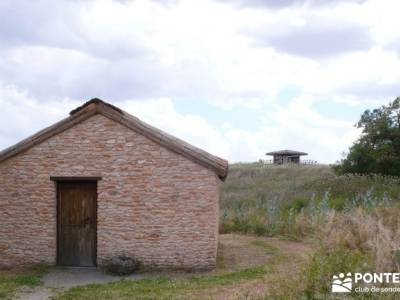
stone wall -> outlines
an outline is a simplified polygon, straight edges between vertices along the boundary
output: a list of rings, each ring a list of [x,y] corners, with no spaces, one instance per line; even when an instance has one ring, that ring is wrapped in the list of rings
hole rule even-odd
[[[143,264],[156,267],[201,268],[209,268],[215,265],[218,240],[218,214],[219,180],[214,172],[162,147],[137,133],[101,115],[97,114],[83,122],[31,148],[25,152],[0,163],[0,266],[43,262],[49,264],[56,264],[56,184],[50,180],[50,176],[98,176],[103,178],[98,183],[97,262],[101,264],[113,255],[122,254],[133,256],[139,259]]]

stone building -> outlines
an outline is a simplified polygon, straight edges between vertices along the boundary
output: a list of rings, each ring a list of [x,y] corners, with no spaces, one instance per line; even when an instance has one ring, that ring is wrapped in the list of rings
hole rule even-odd
[[[278,165],[294,163],[292,164],[300,164],[300,157],[303,156],[308,155],[307,153],[298,151],[290,150],[278,150],[280,151],[275,151],[267,153],[266,154],[266,155],[273,156],[273,164],[278,164]]]
[[[218,245],[219,189],[220,182],[228,175],[228,161],[212,155],[143,122],[114,106],[98,99],[93,99],[71,112],[70,116],[11,147],[0,152],[0,266],[39,263],[68,266],[95,266],[104,264],[115,255],[133,256],[146,266],[164,268],[211,268],[215,265]]]

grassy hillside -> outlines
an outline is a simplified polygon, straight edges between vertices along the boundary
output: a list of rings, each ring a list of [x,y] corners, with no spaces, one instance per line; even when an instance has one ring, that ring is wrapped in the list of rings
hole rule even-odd
[[[282,287],[276,290],[278,298],[296,298],[300,297],[313,298],[323,298],[330,295],[330,286],[332,275],[343,272],[400,272],[400,178],[376,175],[354,175],[336,176],[328,166],[263,166],[257,163],[232,165],[229,176],[223,185],[220,202],[221,212],[220,231],[224,233],[235,232],[265,236],[275,236],[289,238],[295,240],[312,239],[317,241],[315,252],[310,261],[304,268],[301,287],[287,282],[292,288],[291,295],[285,294],[286,289]]]
[[[251,164],[235,164],[231,166],[229,176],[222,186],[220,205],[221,209],[221,233],[232,232],[253,233],[263,235],[290,234],[294,236],[303,233],[294,231],[293,223],[300,214],[310,214],[314,216],[318,213],[332,209],[339,212],[351,210],[358,207],[368,208],[377,207],[382,207],[398,203],[400,198],[400,179],[396,177],[373,175],[354,175],[336,176],[329,166],[322,165],[316,166],[264,166],[257,163]]]
[[[222,186],[221,197],[221,208],[228,208],[235,204],[239,205],[243,201],[247,202],[268,201],[275,200],[281,204],[289,204],[296,200],[301,199],[307,200],[308,198],[317,197],[329,192],[331,197],[349,200],[368,194],[376,197],[382,200],[385,195],[392,200],[400,200],[400,194],[399,177],[375,175],[350,175],[336,176],[330,167],[326,165],[275,166],[271,165],[264,166],[257,163],[249,164],[235,164],[231,165],[229,175],[226,181]]]
[[[320,182],[336,178],[330,167],[325,165],[317,166],[264,166],[257,163],[253,164],[235,164],[230,166],[229,176],[226,181],[222,186],[221,201],[221,208],[228,208],[234,205],[240,205],[241,203],[269,201],[274,200],[277,202],[286,204],[294,199],[305,198],[311,197],[315,189],[310,189],[310,185],[319,185]]]

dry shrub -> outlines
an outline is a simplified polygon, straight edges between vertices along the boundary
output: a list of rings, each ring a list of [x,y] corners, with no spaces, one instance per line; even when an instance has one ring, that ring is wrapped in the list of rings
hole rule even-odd
[[[399,265],[396,259],[396,255],[400,249],[400,228],[395,225],[399,222],[393,217],[400,214],[400,209],[397,207],[393,207],[384,209],[375,209],[371,212],[361,208],[358,208],[350,212],[343,213],[331,211],[327,216],[325,225],[321,227],[321,235],[325,244],[330,248],[343,247],[360,251],[367,254],[371,255],[373,259],[374,272],[391,272],[399,271]]]
[[[398,207],[379,207],[375,212],[381,221],[384,226],[389,228],[393,231],[395,231],[399,232],[400,228],[400,220],[399,216],[400,212],[400,208]]]
[[[300,213],[300,214],[296,216],[294,228],[295,228],[295,233],[300,237],[308,236],[312,234],[315,230],[315,228],[312,223],[309,215],[302,213]]]

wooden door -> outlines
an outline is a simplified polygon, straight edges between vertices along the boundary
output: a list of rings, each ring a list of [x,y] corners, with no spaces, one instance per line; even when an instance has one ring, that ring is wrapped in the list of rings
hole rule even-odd
[[[89,181],[71,181],[69,182],[58,182],[58,264],[64,266],[96,266],[96,214],[97,182]]]

